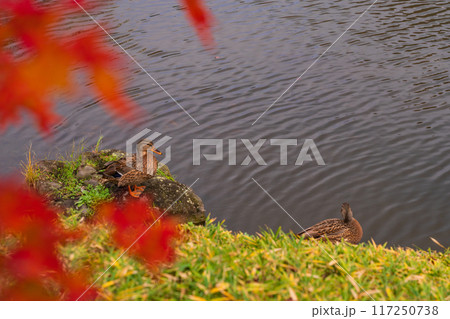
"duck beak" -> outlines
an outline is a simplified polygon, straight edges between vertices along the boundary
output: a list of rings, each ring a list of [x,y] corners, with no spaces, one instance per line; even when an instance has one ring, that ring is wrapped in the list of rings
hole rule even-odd
[[[162,155],[162,152],[157,149],[153,147],[152,146],[151,151],[159,155]]]

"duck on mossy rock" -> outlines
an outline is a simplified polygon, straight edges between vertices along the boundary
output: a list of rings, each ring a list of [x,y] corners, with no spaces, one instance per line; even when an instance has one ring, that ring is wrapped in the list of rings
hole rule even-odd
[[[343,238],[347,242],[353,244],[359,243],[364,233],[360,224],[353,216],[349,203],[342,203],[341,209],[342,219],[332,218],[334,219],[327,219],[312,226],[297,234],[299,237],[319,239],[327,239],[334,243],[340,242]]]
[[[136,154],[130,155],[132,164],[130,168],[126,166],[126,154],[122,151],[114,149],[84,152],[80,156],[81,162],[76,170],[72,171],[69,177],[77,180],[75,192],[69,193],[65,182],[67,171],[74,163],[68,161],[48,160],[43,160],[35,162],[35,168],[39,173],[37,180],[30,185],[43,195],[47,197],[52,204],[61,208],[69,214],[73,209],[78,210],[76,203],[88,185],[100,185],[108,190],[113,198],[119,202],[131,199],[126,195],[130,191],[125,187],[141,186],[143,189],[141,194],[135,192],[136,196],[150,198],[152,207],[156,207],[178,218],[180,222],[191,222],[195,224],[205,224],[206,214],[202,200],[187,186],[173,179],[169,169],[165,164],[157,168],[158,164],[153,153],[160,154],[148,140],[139,144],[137,154],[142,154],[143,163],[140,165],[140,158]],[[126,185],[125,173],[138,170],[140,166],[148,172],[148,174],[142,173],[143,179],[131,178],[132,184]],[[153,147],[152,152],[149,151],[146,160],[146,150]],[[156,169],[162,172],[164,176],[158,176]],[[122,180],[119,187],[119,181]]]
[[[137,143],[138,148],[138,152],[140,152],[140,159],[142,159],[142,164],[137,158],[136,154],[132,154],[128,162],[126,158],[123,158],[119,160],[105,163],[104,174],[118,179],[118,187],[128,186],[129,194],[134,197],[138,198],[145,188],[144,186],[137,186],[143,184],[148,179],[155,175],[158,167],[158,162],[154,155],[149,153],[148,151],[161,155],[162,153],[154,147],[153,142],[149,140],[144,139]],[[134,186],[134,191],[131,190],[130,186]]]

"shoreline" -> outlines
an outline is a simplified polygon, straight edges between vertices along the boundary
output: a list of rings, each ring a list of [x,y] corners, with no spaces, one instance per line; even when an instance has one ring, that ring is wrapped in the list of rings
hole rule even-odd
[[[443,252],[402,247],[389,247],[371,242],[364,242],[356,245],[299,239],[292,233],[268,229],[252,234],[227,230],[224,221],[215,224],[215,220],[206,215],[202,225],[194,225],[193,221],[187,221],[179,226],[182,236],[177,243],[175,263],[162,265],[158,274],[150,272],[143,262],[126,255],[98,282],[99,300],[373,300],[450,300],[450,248],[446,248]],[[110,229],[104,225],[92,225],[87,222],[94,214],[94,206],[103,200],[111,199],[115,190],[106,183],[92,183],[92,176],[98,173],[99,168],[93,162],[88,165],[96,169],[80,177],[80,167],[84,168],[91,159],[85,152],[65,160],[55,161],[46,160],[47,165],[39,166],[35,160],[25,165],[27,183],[38,189],[40,181],[45,180],[45,185],[60,184],[46,189],[47,195],[57,195],[56,203],[70,202],[71,207],[66,207],[59,218],[68,229],[87,226],[89,235],[80,242],[68,244],[60,248],[65,263],[70,268],[89,267],[95,275],[105,269],[120,255],[121,251],[112,247]],[[117,159],[123,152],[112,150],[97,150],[93,152],[107,160]],[[158,174],[157,179],[165,182],[176,183],[168,168]],[[52,165],[58,168],[59,175],[50,175]]]

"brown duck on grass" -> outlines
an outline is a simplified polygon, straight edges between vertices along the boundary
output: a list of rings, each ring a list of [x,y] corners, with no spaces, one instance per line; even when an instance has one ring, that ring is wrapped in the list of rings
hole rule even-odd
[[[361,226],[357,220],[353,218],[353,214],[349,204],[347,203],[342,203],[341,209],[342,219],[332,218],[334,219],[327,219],[314,225],[299,233],[296,235],[308,238],[323,239],[328,238],[332,243],[340,242],[342,238],[347,242],[354,244],[359,243],[362,237],[363,231]]]
[[[118,178],[118,187],[128,186],[128,189],[131,196],[138,198],[145,188],[145,186],[136,186],[143,183],[151,177],[155,175],[158,164],[157,160],[154,155],[149,153],[148,151],[158,154],[163,154],[155,148],[152,141],[146,140],[144,139],[137,143],[139,153],[142,160],[140,164],[135,153],[131,155],[131,166],[127,166],[126,157],[116,161],[109,162],[105,164],[104,174],[113,177]],[[130,186],[134,186],[134,190],[132,191]]]

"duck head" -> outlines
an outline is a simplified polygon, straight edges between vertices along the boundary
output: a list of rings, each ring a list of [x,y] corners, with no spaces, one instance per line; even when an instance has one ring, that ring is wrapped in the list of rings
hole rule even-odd
[[[138,151],[140,151],[142,156],[147,156],[147,152],[150,151],[159,155],[163,154],[162,153],[162,152],[155,148],[152,140],[144,139],[140,141],[139,141],[137,145],[138,145]]]
[[[343,203],[341,207],[341,212],[343,219],[344,222],[351,222],[349,221],[353,220],[353,214],[349,204],[347,203]]]

